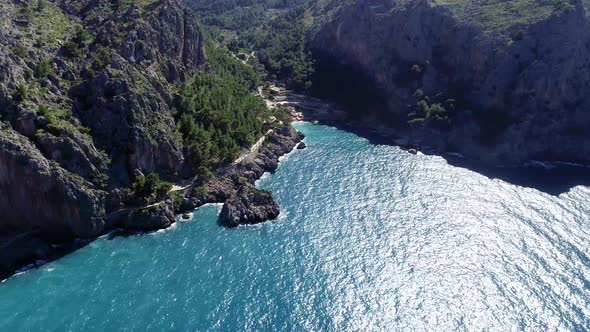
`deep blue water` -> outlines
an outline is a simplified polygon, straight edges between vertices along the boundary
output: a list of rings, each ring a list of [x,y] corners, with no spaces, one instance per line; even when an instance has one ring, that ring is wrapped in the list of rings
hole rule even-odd
[[[256,226],[226,229],[217,225],[218,206],[207,206],[196,211],[193,220],[161,232],[126,238],[100,239],[66,257],[0,283],[0,331],[116,331],[120,330],[263,331],[382,331],[386,330],[495,331],[585,330],[590,324],[590,187],[576,186],[558,196],[492,179],[466,169],[451,166],[441,157],[408,154],[395,147],[372,145],[363,138],[333,128],[305,123],[295,125],[306,134],[307,150],[291,152],[274,175],[264,177],[258,185],[272,190],[283,211],[278,221]]]

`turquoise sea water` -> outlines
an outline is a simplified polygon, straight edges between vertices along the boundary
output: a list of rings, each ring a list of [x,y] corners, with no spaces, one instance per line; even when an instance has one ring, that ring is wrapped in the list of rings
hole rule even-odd
[[[226,229],[217,225],[218,206],[206,206],[196,211],[193,220],[161,232],[125,238],[101,239],[61,259],[0,283],[0,331],[147,331],[177,330],[184,331],[386,331],[397,330],[470,331],[531,331],[550,330],[585,331],[590,325],[590,187],[577,186],[557,196],[488,178],[464,168],[453,167],[440,157],[408,154],[395,147],[372,145],[363,138],[333,128],[305,123],[295,125],[306,134],[307,150],[291,152],[274,175],[265,176],[258,185],[271,190],[283,209],[278,221],[256,226]]]

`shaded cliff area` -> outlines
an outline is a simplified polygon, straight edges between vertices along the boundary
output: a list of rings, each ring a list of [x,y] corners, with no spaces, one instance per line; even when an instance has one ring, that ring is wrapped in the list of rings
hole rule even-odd
[[[375,128],[409,139],[405,144],[437,153],[459,152],[470,158],[492,164],[519,164],[530,159],[589,163],[590,99],[587,93],[590,82],[590,42],[588,8],[586,3],[578,1],[428,1],[372,0],[368,1],[317,1],[312,8],[315,20],[309,38],[316,63],[314,81],[314,93],[343,102],[351,108],[353,118]]]

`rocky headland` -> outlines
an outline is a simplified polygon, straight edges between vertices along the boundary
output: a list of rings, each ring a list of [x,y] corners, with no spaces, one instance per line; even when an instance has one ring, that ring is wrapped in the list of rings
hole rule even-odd
[[[246,113],[253,109],[270,117],[248,91],[236,88],[231,91],[243,105],[236,108],[241,114],[217,114],[214,108],[206,119],[195,114],[194,106],[183,92],[189,86],[208,81],[235,87],[237,83],[215,73],[220,66],[239,67],[224,60],[224,53],[211,46],[213,62],[208,61],[205,39],[195,19],[182,3],[172,0],[122,2],[103,0],[76,1],[56,0],[0,0],[0,215],[0,279],[10,275],[23,265],[43,263],[115,229],[130,231],[151,231],[168,227],[176,221],[176,214],[210,202],[240,201],[242,205],[231,214],[232,223],[259,221],[276,216],[276,204],[268,194],[263,201],[257,190],[251,186],[260,175],[276,168],[279,156],[292,150],[302,137],[295,130],[279,121]],[[234,163],[226,159],[266,132],[266,137],[244,160]],[[242,132],[224,133],[233,117],[243,122]]]
[[[205,184],[199,186],[195,185],[188,191],[186,199],[182,206],[186,209],[192,209],[207,203],[225,203],[219,220],[222,225],[233,227],[242,224],[252,224],[275,218],[279,215],[278,205],[274,201],[270,192],[258,189],[254,185],[255,181],[261,177],[265,172],[273,172],[279,166],[279,157],[291,152],[303,138],[302,134],[286,124],[270,132],[262,144],[256,149],[247,153],[247,157],[238,162],[218,170]]]

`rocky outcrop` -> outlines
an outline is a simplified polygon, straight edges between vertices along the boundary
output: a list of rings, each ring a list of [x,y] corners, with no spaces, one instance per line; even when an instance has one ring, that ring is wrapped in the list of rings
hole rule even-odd
[[[118,171],[117,178],[123,184],[128,184],[130,172],[136,170],[146,173],[155,172],[170,176],[179,172],[183,166],[182,142],[177,133],[171,110],[172,98],[168,84],[181,82],[203,68],[205,61],[203,38],[194,18],[180,5],[175,1],[164,0],[147,8],[141,8],[133,2],[123,14],[91,19],[90,24],[98,26],[96,48],[114,46],[119,51],[111,56],[110,66],[72,89],[72,94],[75,100],[75,111],[85,125],[90,128],[97,145],[111,155],[114,166],[129,172]],[[94,6],[100,6],[102,2],[95,2]]]
[[[18,231],[23,233],[34,232],[41,234],[46,240],[61,241],[75,237],[91,237],[100,234],[104,229],[104,204],[105,192],[94,189],[92,184],[82,178],[63,169],[56,162],[49,160],[26,138],[4,124],[0,131],[0,190],[2,197],[0,201],[0,210],[2,214],[0,226],[0,232]]]
[[[373,127],[393,128],[398,135],[410,138],[411,145],[432,147],[437,151],[458,151],[469,157],[491,163],[519,163],[528,159],[564,160],[590,162],[590,113],[586,112],[590,104],[587,92],[590,82],[590,21],[585,3],[577,1],[559,6],[551,2],[537,1],[521,7],[519,2],[489,1],[484,4],[479,2],[451,2],[392,0],[355,1],[322,1],[317,7],[311,42],[318,64],[316,82],[319,90],[324,86],[333,97],[339,94],[352,95],[355,100],[376,101],[379,111],[372,113],[365,109],[355,117]],[[358,84],[351,90],[350,84]]]
[[[269,191],[258,189],[250,185],[244,185],[233,195],[226,201],[220,214],[220,223],[225,226],[230,227],[235,227],[244,224],[254,224],[277,218],[280,213],[279,205],[273,200],[272,195]]]
[[[0,220],[0,277],[12,272],[22,264],[49,256],[53,249],[47,244],[68,241],[78,237],[95,237],[105,231],[105,216],[104,201],[106,193],[93,187],[92,183],[60,167],[58,163],[48,159],[24,136],[18,133],[6,124],[0,126],[0,192],[3,196],[0,200],[0,209],[2,216]]]
[[[254,154],[252,159],[247,158],[241,162],[218,170],[214,175],[201,186],[195,186],[190,194],[186,205],[188,209],[208,203],[222,203],[232,197],[236,196],[237,191],[243,186],[248,184],[252,185],[266,172],[271,172],[275,171],[279,163],[279,157],[292,151],[303,138],[303,134],[288,125],[283,125],[269,134],[263,144]]]
[[[174,207],[171,201],[165,201],[141,208],[135,210],[129,213],[122,226],[129,230],[144,231],[151,231],[166,228],[173,224],[175,221]]]
[[[207,203],[224,203],[223,211],[220,220],[221,225],[232,227],[242,224],[252,224],[276,218],[280,212],[270,193],[257,189],[252,185],[266,172],[274,172],[279,165],[279,157],[293,150],[305,136],[288,125],[282,125],[269,134],[262,145],[254,154],[252,159],[247,158],[239,163],[230,165],[217,171],[213,177],[200,186],[194,186],[183,205],[184,210],[189,210]]]

